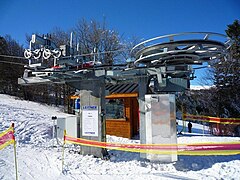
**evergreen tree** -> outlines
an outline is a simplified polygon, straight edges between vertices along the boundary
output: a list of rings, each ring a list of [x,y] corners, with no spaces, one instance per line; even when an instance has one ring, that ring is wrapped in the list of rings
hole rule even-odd
[[[0,61],[0,92],[12,95],[18,95],[19,92],[20,94],[20,87],[18,84],[18,79],[23,73],[23,68],[24,62],[20,59],[13,58],[11,57],[7,57],[7,55],[10,56],[22,56],[23,52],[23,47],[17,43],[14,39],[12,39],[10,35],[6,35],[5,37],[0,37],[0,56],[1,54]]]
[[[235,20],[233,23],[227,26],[226,34],[233,40],[232,45],[229,50],[230,55],[224,58],[213,61],[211,65],[212,69],[209,69],[209,79],[213,79],[215,87],[213,87],[207,90],[195,91],[191,92],[190,96],[185,104],[192,104],[191,107],[186,109],[189,113],[213,116],[224,117],[240,117],[240,24],[238,20]],[[187,105],[185,106],[191,106]]]
[[[230,55],[229,57],[220,59],[218,63],[216,63],[214,67],[214,71],[215,75],[214,74],[215,83],[217,90],[213,98],[215,102],[219,103],[218,104],[217,108],[219,117],[220,116],[227,117],[240,117],[240,25],[238,20],[235,20],[233,24],[228,25],[228,29],[226,30],[226,34],[233,40],[233,44],[230,48]]]

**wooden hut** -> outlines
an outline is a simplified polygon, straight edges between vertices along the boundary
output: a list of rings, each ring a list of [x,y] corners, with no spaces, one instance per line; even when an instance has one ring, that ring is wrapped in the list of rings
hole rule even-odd
[[[106,134],[111,135],[128,138],[132,138],[134,136],[139,134],[139,117],[138,94],[138,84],[134,83],[129,83],[125,84],[119,84],[115,85],[111,84],[106,85],[106,89],[109,93],[106,97]],[[75,100],[78,98],[82,99],[81,98],[80,96],[75,94],[76,95],[70,96],[69,101],[68,113],[73,114],[75,114],[75,108],[74,110]]]
[[[109,91],[109,95],[106,96],[106,134],[129,138],[131,138],[136,135],[139,134],[139,117],[138,94],[138,84],[132,83],[127,83],[129,84],[107,85],[105,89]]]

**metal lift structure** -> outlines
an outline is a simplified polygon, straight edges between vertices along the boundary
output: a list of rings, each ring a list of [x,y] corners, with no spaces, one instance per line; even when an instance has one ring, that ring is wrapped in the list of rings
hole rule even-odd
[[[221,58],[228,56],[228,50],[231,45],[231,39],[224,35],[216,33],[206,32],[190,32],[161,36],[147,40],[135,46],[131,51],[132,59],[131,66],[128,63],[119,65],[105,65],[95,61],[85,62],[83,56],[79,54],[77,49],[74,49],[71,41],[70,45],[64,45],[57,47],[48,36],[41,37],[34,34],[30,43],[29,49],[26,49],[24,53],[25,58],[29,59],[29,65],[25,69],[23,77],[18,79],[18,83],[22,85],[28,85],[50,83],[60,83],[67,84],[79,90],[81,98],[81,108],[78,114],[80,124],[78,129],[80,137],[92,140],[102,141],[106,141],[105,120],[105,97],[106,93],[105,88],[106,84],[114,84],[132,82],[138,83],[139,91],[139,95],[138,99],[139,103],[140,125],[140,140],[141,144],[177,144],[176,130],[175,99],[174,93],[184,91],[190,87],[190,80],[194,79],[194,70],[193,65],[201,65],[206,62],[215,61]],[[177,160],[177,156],[175,152],[170,155],[141,154],[141,157],[154,161],[171,162]],[[81,147],[81,154],[91,154],[98,157],[106,156],[107,152],[105,149],[90,147]],[[150,81],[154,87],[154,94],[147,94]],[[87,115],[89,113],[94,117],[92,121]],[[97,56],[97,53],[93,53],[92,56]]]

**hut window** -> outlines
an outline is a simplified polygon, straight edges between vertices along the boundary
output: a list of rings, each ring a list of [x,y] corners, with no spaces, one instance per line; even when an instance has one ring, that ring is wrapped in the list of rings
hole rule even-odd
[[[122,99],[109,99],[111,100],[106,100],[106,119],[125,119],[124,112],[124,100]]]

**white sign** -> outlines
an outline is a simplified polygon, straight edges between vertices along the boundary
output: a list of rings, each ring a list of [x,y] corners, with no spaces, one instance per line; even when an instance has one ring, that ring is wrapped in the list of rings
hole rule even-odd
[[[82,112],[82,135],[85,136],[98,136],[98,110],[97,106],[84,106]]]

